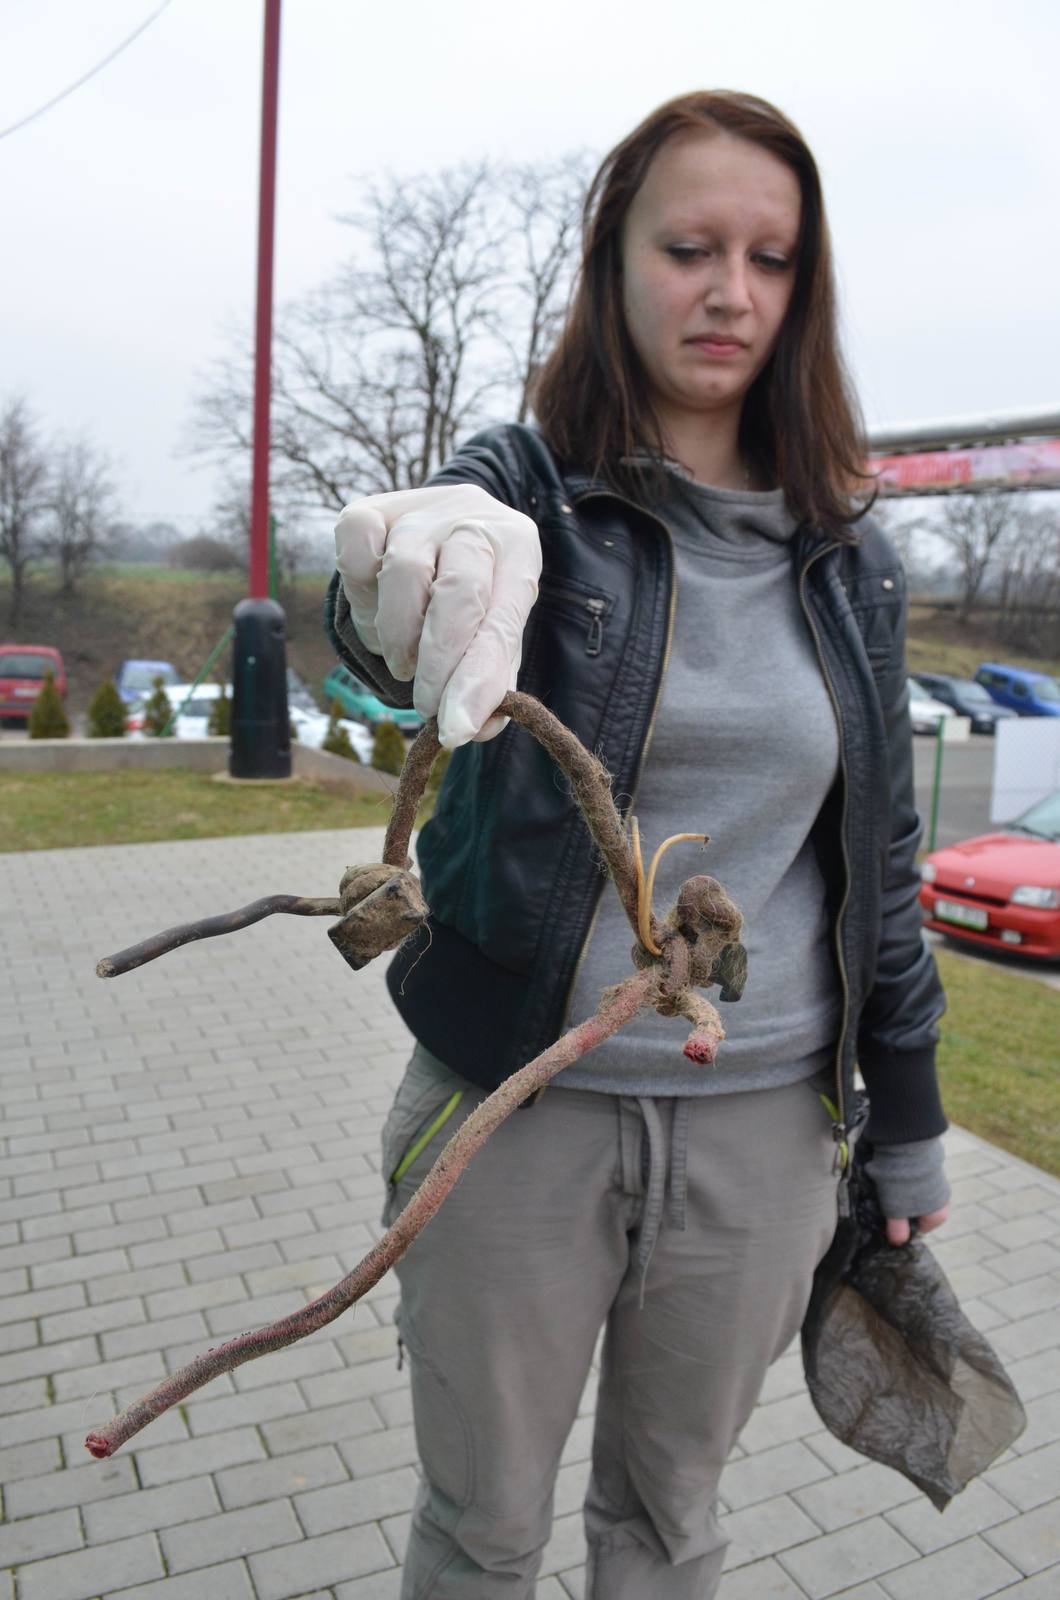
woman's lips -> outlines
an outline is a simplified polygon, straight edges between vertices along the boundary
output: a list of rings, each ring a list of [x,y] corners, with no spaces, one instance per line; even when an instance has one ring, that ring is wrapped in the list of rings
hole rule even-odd
[[[739,355],[746,347],[743,343],[734,340],[714,339],[693,339],[688,342],[707,355],[714,358],[731,358]]]

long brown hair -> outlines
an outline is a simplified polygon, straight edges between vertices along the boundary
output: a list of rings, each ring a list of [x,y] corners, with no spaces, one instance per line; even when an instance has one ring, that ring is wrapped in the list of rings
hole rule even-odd
[[[699,91],[676,98],[657,108],[605,158],[590,187],[584,205],[582,263],[564,328],[534,387],[534,409],[545,438],[561,458],[576,463],[628,493],[644,481],[626,462],[645,451],[660,467],[665,445],[645,373],[627,332],[622,300],[621,233],[626,214],[654,156],[669,138],[691,131],[723,131],[763,147],[793,170],[801,191],[801,217],[792,298],[774,350],[745,397],[740,422],[739,446],[758,477],[783,489],[793,514],[831,536],[851,539],[850,525],[867,505],[864,427],[839,348],[831,245],[816,162],[797,128],[777,109],[757,96],[729,91]]]

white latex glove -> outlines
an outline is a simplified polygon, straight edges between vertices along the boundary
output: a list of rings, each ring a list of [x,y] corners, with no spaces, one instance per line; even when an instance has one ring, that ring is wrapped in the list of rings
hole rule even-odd
[[[489,716],[507,690],[515,688],[525,622],[535,600],[541,568],[540,542],[534,521],[472,485],[447,485],[369,496],[345,507],[335,528],[337,564],[356,630],[366,648],[382,656],[395,679],[414,682],[413,703],[423,717],[438,716],[440,742],[450,750],[472,739],[485,741],[500,732],[508,719]]]

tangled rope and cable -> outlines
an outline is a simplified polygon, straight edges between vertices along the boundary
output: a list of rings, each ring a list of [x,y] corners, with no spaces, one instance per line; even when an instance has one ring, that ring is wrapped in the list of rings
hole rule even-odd
[[[739,999],[746,975],[746,955],[740,942],[742,916],[722,886],[708,875],[686,879],[671,910],[659,921],[652,910],[651,895],[658,863],[664,851],[683,839],[707,843],[703,834],[679,834],[659,847],[645,874],[635,818],[628,833],[614,804],[607,770],[556,717],[532,696],[512,691],[500,702],[496,713],[512,718],[536,738],[563,771],[606,864],[636,939],[633,975],[603,991],[596,1012],[510,1076],[481,1103],[454,1134],[401,1214],[352,1271],[317,1299],[261,1329],[241,1334],[203,1353],[85,1439],[87,1450],[98,1459],[110,1456],[151,1421],[218,1375],[303,1338],[335,1320],[380,1280],[434,1216],[478,1149],[517,1106],[648,1007],[691,1024],[683,1053],[694,1062],[712,1064],[725,1034],[719,1014],[700,989],[719,983],[722,1001]],[[98,962],[97,974],[109,979],[190,942],[242,929],[274,913],[339,916],[328,936],[355,970],[386,950],[394,949],[425,923],[429,911],[408,853],[412,829],[440,745],[432,718],[411,745],[398,785],[380,863],[347,868],[335,900],[273,895],[236,911],[170,929]]]

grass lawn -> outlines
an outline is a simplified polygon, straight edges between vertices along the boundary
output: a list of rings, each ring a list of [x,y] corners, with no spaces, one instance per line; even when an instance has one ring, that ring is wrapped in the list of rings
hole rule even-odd
[[[282,785],[233,784],[214,781],[208,775],[175,768],[156,772],[127,771],[90,773],[7,773],[0,775],[0,849],[11,851],[121,844],[350,827],[385,826],[391,805],[385,796],[360,796],[305,779]]]
[[[956,1123],[1054,1175],[1060,1176],[1060,1065],[1056,1041],[1060,1035],[1060,993],[1036,981],[975,960],[935,950],[950,1006],[941,1023],[939,1074],[946,1113]]]

